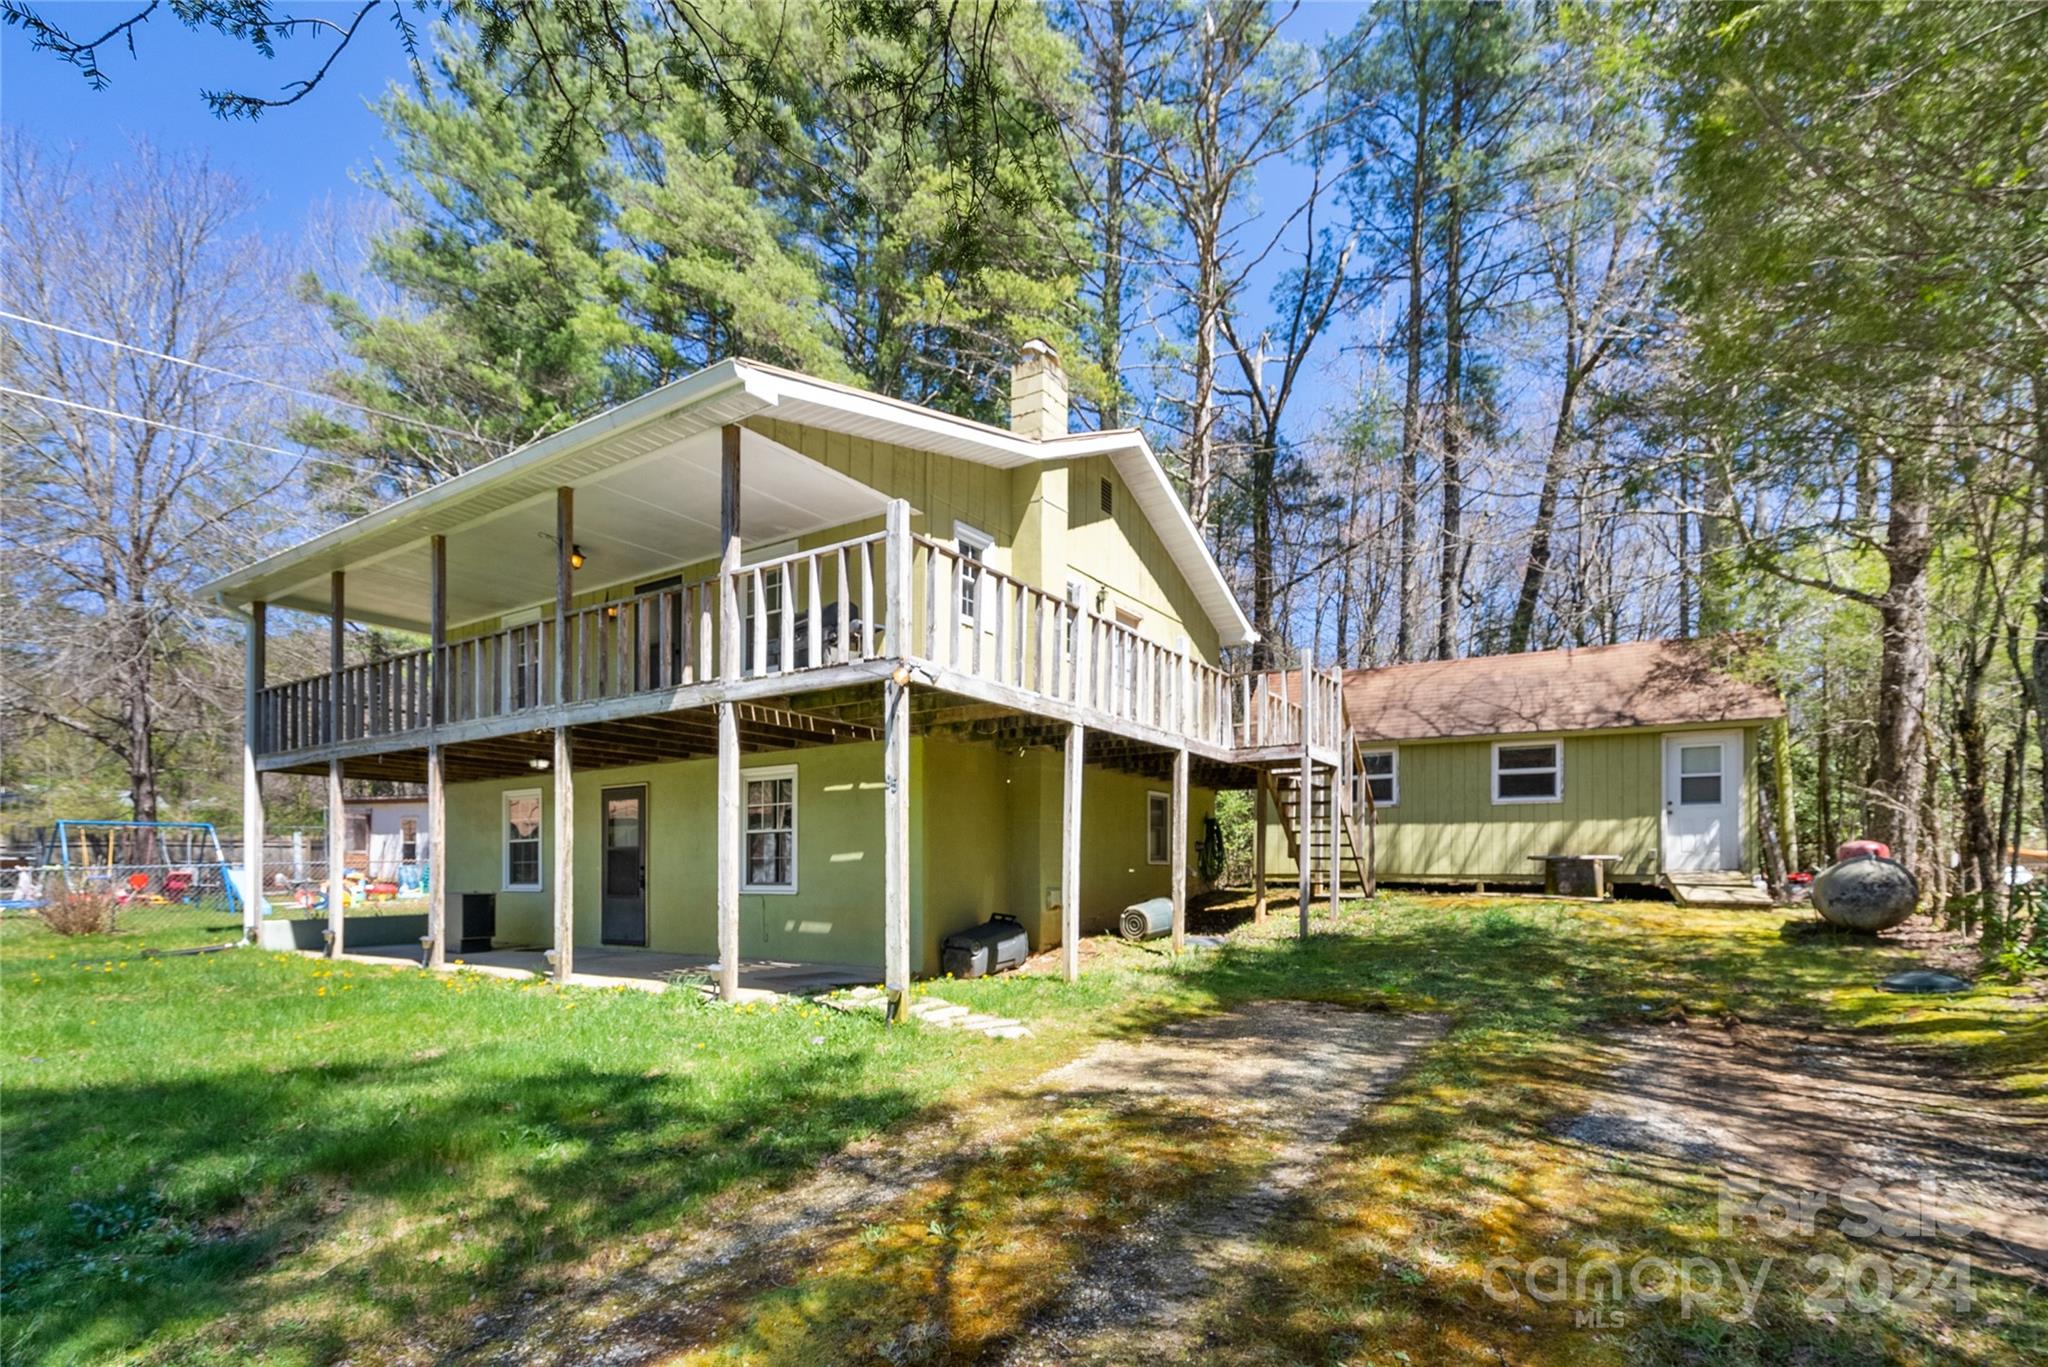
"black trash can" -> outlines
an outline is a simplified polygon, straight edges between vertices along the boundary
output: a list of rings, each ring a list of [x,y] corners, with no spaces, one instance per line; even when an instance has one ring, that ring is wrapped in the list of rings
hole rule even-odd
[[[1030,954],[1028,933],[1015,917],[997,913],[989,921],[948,936],[942,943],[941,970],[954,978],[975,978],[1019,967]]]
[[[466,892],[461,895],[459,911],[459,923],[451,936],[454,952],[461,954],[478,953],[492,949],[495,933],[495,893]]]

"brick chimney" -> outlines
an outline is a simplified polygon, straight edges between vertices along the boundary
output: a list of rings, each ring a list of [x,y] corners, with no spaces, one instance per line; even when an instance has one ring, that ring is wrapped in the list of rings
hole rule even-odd
[[[1056,351],[1043,340],[1035,339],[1025,344],[1022,358],[1013,366],[1011,374],[1011,429],[1020,434],[1040,441],[1065,436],[1068,432],[1068,397],[1067,382]]]

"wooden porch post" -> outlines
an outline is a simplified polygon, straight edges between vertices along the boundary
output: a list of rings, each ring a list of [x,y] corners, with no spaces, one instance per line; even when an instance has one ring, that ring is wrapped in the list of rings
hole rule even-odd
[[[1257,771],[1254,791],[1255,817],[1253,919],[1254,925],[1263,925],[1267,915],[1266,863],[1267,813],[1268,785],[1266,771],[1261,769]]]
[[[337,956],[344,951],[345,830],[346,818],[342,793],[343,766],[338,758],[329,761],[327,804],[327,901],[330,956]],[[343,684],[345,588],[344,572],[336,570],[330,575],[330,625],[329,744],[338,745],[344,736]]]
[[[1349,752],[1345,738],[1335,724],[1340,718],[1332,717],[1333,742],[1340,760],[1329,768],[1331,791],[1329,806],[1328,854],[1329,882],[1329,908],[1333,921],[1340,912],[1341,878],[1342,867],[1340,858],[1344,803],[1349,797],[1347,785],[1349,770],[1343,759]]]
[[[434,970],[444,966],[446,954],[447,869],[444,759],[437,734],[446,717],[446,538],[436,534],[430,538],[430,653],[428,709],[431,734],[427,750],[428,848],[428,935],[427,966]]]
[[[718,727],[716,839],[718,852],[716,863],[717,932],[720,998],[735,1001],[739,988],[739,911],[741,819],[741,791],[736,709],[730,700],[721,700],[716,706]],[[736,582],[741,560],[741,428],[728,424],[722,431],[719,597],[719,675],[728,684],[739,681],[741,670],[740,616]]]
[[[554,810],[554,894],[553,903],[554,978],[558,984],[567,984],[573,972],[574,858],[574,802],[572,754],[569,730],[559,725],[553,731],[552,761]],[[573,488],[558,486],[556,498],[557,555],[554,627],[553,697],[557,705],[566,701],[569,672],[568,624],[572,594],[574,530]]]
[[[1172,920],[1171,933],[1172,952],[1177,956],[1184,948],[1186,924],[1187,831],[1189,794],[1189,752],[1184,744],[1174,752],[1170,803],[1171,873]]]
[[[1304,939],[1309,935],[1312,897],[1312,863],[1314,855],[1313,818],[1312,701],[1310,695],[1310,681],[1312,673],[1312,649],[1304,647],[1300,670],[1300,703],[1301,749],[1296,847],[1298,870],[1298,907],[1299,933]]]
[[[908,638],[910,549],[909,505],[903,500],[891,500],[886,513],[885,618],[891,652],[899,657],[896,670],[883,685],[885,989],[890,1020],[901,1020],[907,1011],[911,972],[910,915],[910,690],[904,652]]]
[[[557,726],[553,732],[553,798],[555,824],[554,859],[553,937],[555,950],[554,977],[558,984],[567,984],[573,972],[574,863],[574,803],[572,747],[569,728]]]
[[[1061,864],[1062,956],[1064,975],[1069,982],[1077,980],[1079,969],[1079,926],[1080,838],[1082,815],[1085,744],[1085,729],[1080,724],[1070,724],[1065,745]]]
[[[245,943],[258,941],[266,908],[263,891],[265,883],[264,861],[265,817],[262,778],[257,763],[262,743],[263,716],[261,698],[266,669],[266,604],[260,601],[250,603],[246,630],[243,825],[243,857],[244,867],[243,914]]]
[[[345,831],[346,817],[343,798],[343,765],[340,759],[330,759],[328,767],[327,800],[327,849],[328,871],[327,888],[328,956],[337,958],[344,950]]]

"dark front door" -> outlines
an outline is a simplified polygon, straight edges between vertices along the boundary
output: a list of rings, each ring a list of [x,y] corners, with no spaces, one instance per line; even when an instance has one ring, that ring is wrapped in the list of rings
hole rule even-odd
[[[646,887],[646,787],[605,788],[601,794],[602,845],[601,940],[607,944],[642,946],[647,944]]]

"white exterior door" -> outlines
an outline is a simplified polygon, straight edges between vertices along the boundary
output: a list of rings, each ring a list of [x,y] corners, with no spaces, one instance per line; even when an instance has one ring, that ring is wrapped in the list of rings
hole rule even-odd
[[[1740,869],[1741,857],[1742,736],[1735,732],[1671,734],[1664,738],[1663,771],[1664,794],[1663,836],[1665,868],[1674,871],[1714,871]]]

